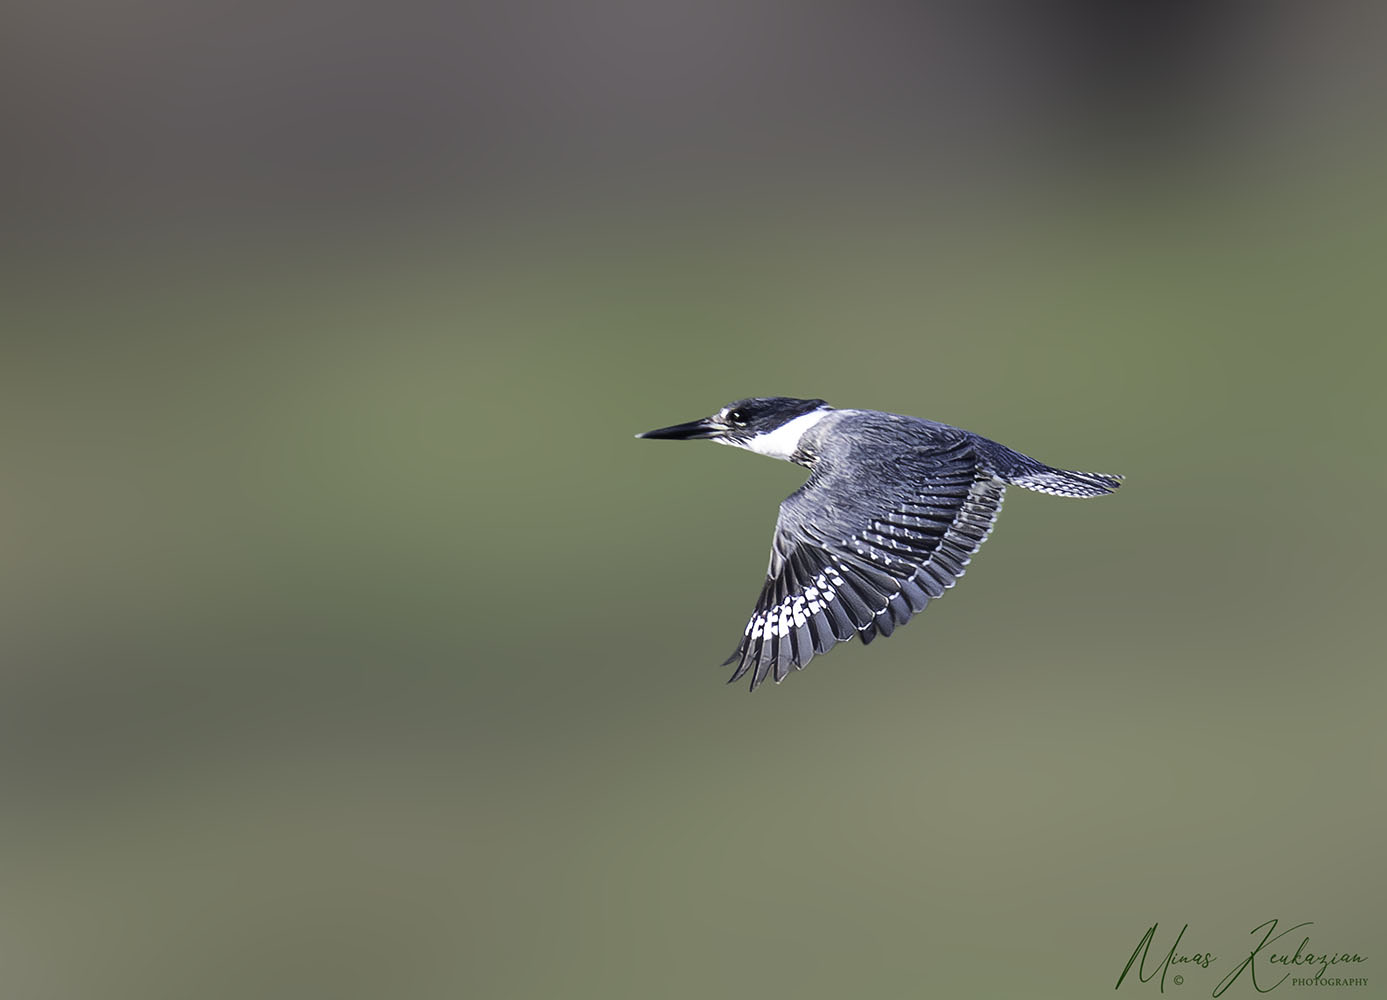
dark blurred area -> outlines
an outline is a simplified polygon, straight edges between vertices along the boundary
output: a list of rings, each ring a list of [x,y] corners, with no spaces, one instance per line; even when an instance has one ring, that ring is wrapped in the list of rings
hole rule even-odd
[[[0,491],[0,705],[4,997],[1051,996],[1104,996],[1146,927],[1187,923],[1231,957],[1264,919],[1316,920],[1316,945],[1379,954],[1383,760],[1381,445],[1387,231],[1383,9],[1363,3],[644,3],[470,5],[77,3],[11,9],[4,64],[7,191],[0,423],[7,473]],[[1058,465],[1128,475],[1118,496],[1081,503],[1014,495],[963,584],[888,642],[843,648],[754,697],[723,686],[720,668],[756,598],[777,502],[803,480],[797,467],[631,436],[755,393],[812,397],[954,422]]]
[[[1307,143],[1344,152],[1375,137],[1381,121],[1380,15],[1370,6],[1172,2],[1162,5],[1011,2],[982,4],[630,3],[478,5],[226,5],[161,3],[23,5],[11,15],[11,168],[17,171],[17,221],[27,239],[154,236],[172,231],[205,240],[237,226],[347,225],[359,218],[395,224],[619,203],[773,197],[787,185],[837,202],[848,185],[892,181],[917,192],[925,186],[1031,181],[1114,162],[1166,171],[1219,155],[1300,161]]]

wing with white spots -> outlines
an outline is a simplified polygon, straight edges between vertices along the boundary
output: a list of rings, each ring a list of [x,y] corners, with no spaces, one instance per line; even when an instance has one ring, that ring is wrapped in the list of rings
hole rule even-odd
[[[872,475],[870,488],[852,489],[842,474],[819,473],[781,505],[767,578],[740,645],[726,663],[737,663],[732,682],[749,673],[753,689],[770,675],[777,682],[831,647],[858,634],[867,643],[879,634],[887,636],[954,584],[993,526],[1006,484],[980,466],[968,438],[943,442],[938,448],[914,448],[887,456],[867,468]],[[864,467],[857,465],[852,474],[861,475]]]

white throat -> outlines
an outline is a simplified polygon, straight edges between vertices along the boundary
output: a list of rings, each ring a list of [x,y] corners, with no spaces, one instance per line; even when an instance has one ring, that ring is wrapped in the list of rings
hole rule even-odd
[[[772,432],[755,436],[744,442],[727,441],[753,452],[782,460],[789,460],[797,449],[804,434],[832,411],[828,408],[821,408],[792,419]]]

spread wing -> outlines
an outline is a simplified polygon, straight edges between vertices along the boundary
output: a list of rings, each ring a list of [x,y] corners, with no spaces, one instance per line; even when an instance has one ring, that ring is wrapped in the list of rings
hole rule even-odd
[[[752,690],[771,674],[777,682],[836,644],[859,634],[865,644],[880,634],[888,636],[954,583],[991,530],[1002,501],[1006,483],[980,467],[969,440],[963,439],[929,449],[914,448],[870,465],[871,487],[853,490],[840,473],[817,474],[781,504],[767,578],[739,647],[726,662],[738,664],[730,682],[750,672]]]

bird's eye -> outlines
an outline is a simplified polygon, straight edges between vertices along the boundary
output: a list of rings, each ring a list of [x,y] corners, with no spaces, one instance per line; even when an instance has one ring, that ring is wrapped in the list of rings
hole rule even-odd
[[[743,410],[739,409],[734,409],[728,412],[727,417],[728,421],[734,424],[744,425],[746,422],[746,416]]]

